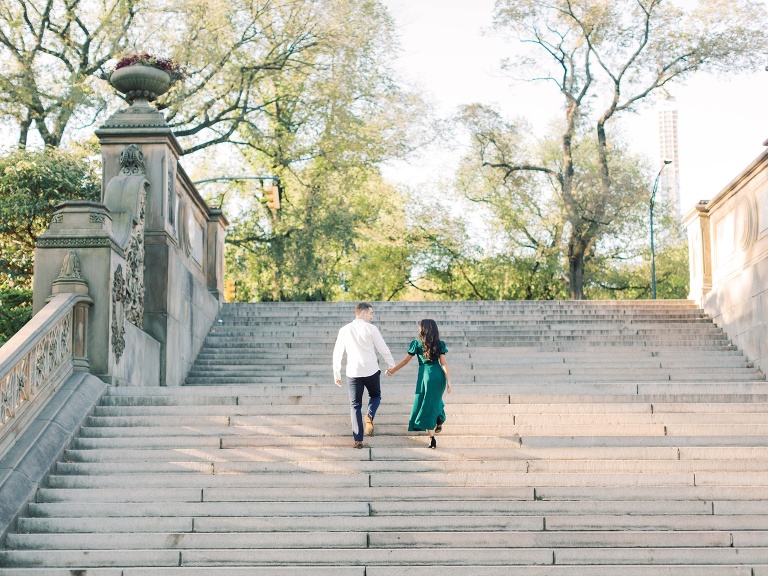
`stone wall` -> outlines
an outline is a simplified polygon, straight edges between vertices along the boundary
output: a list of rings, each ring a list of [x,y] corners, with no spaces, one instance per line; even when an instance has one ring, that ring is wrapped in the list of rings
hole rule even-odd
[[[717,195],[711,200],[701,202],[685,215],[685,220],[688,230],[691,290],[689,297],[697,302],[729,335],[737,346],[764,371],[768,371],[768,240],[768,151],[762,154]]]

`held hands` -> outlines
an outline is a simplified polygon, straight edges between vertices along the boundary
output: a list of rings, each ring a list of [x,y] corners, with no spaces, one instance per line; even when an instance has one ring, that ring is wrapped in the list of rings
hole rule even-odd
[[[396,370],[392,369],[387,369],[386,371],[385,369],[385,374],[390,377],[392,377],[396,372]]]

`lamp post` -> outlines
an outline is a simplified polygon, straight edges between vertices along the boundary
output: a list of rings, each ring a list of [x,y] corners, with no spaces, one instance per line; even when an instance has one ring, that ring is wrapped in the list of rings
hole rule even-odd
[[[665,159],[655,179],[653,186],[649,205],[650,213],[650,235],[651,257],[651,279],[652,299],[656,299],[656,286],[655,263],[654,229],[653,212],[658,184],[661,175],[666,166],[672,163],[672,160]]]

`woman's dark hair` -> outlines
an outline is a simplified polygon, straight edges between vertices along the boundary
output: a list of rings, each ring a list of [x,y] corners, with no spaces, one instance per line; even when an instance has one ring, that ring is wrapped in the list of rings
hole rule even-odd
[[[425,359],[432,361],[438,360],[441,353],[440,339],[437,325],[435,321],[430,319],[424,319],[420,321],[419,338],[422,344]]]

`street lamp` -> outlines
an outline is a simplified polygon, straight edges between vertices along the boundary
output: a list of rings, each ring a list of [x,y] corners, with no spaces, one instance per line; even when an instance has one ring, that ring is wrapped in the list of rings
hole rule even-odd
[[[649,205],[650,211],[650,235],[651,257],[651,279],[652,299],[656,299],[656,286],[655,263],[654,228],[653,221],[653,212],[655,201],[655,197],[657,190],[659,179],[665,167],[673,162],[672,160],[665,159],[655,179],[653,186]]]

